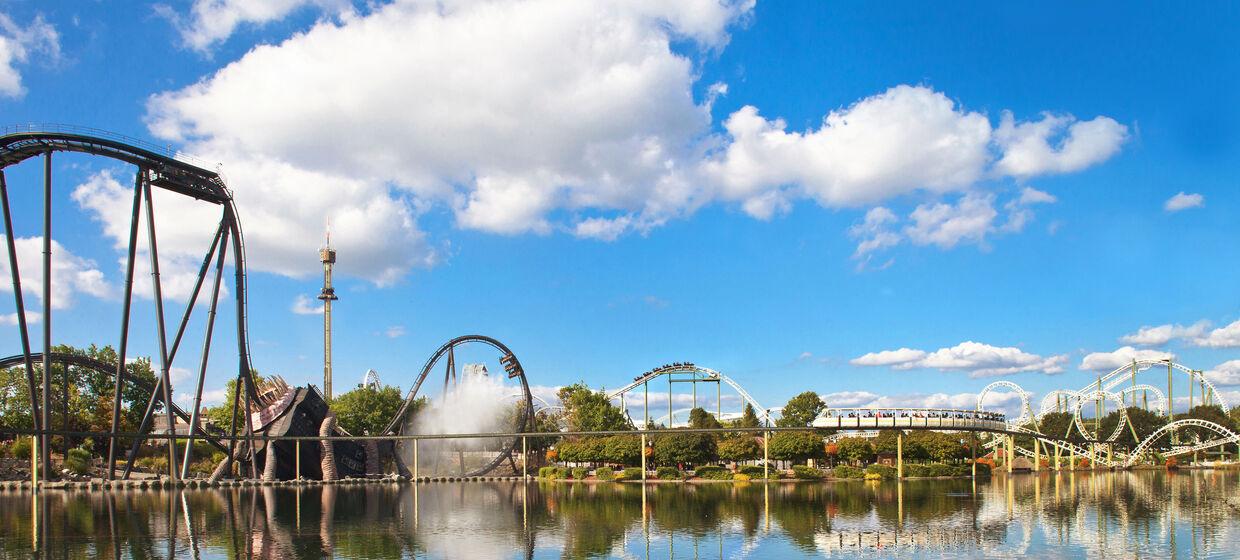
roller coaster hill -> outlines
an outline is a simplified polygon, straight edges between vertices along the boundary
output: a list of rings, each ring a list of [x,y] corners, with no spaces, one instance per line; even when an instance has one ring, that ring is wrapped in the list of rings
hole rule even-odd
[[[532,396],[525,371],[514,353],[500,341],[481,335],[460,336],[445,343],[428,358],[393,417],[379,434],[351,434],[340,427],[328,404],[314,387],[290,387],[277,378],[260,382],[252,372],[248,332],[246,258],[243,232],[232,193],[221,176],[198,160],[135,140],[89,129],[45,126],[6,129],[0,137],[0,202],[21,352],[0,360],[0,368],[22,369],[34,428],[26,431],[0,425],[0,435],[36,435],[37,467],[46,481],[52,478],[52,436],[90,436],[107,444],[106,479],[130,478],[139,446],[148,441],[166,449],[169,479],[188,478],[197,443],[208,445],[225,456],[210,478],[244,477],[271,480],[379,477],[388,469],[405,478],[432,471],[473,477],[505,468],[517,471],[516,456],[526,457],[523,434],[531,432],[536,415],[563,408]],[[993,456],[1029,455],[1036,470],[1043,456],[1054,457],[1054,466],[1086,457],[1090,465],[1123,468],[1154,460],[1240,446],[1240,437],[1226,425],[1198,417],[1175,417],[1171,411],[1173,380],[1184,379],[1202,407],[1215,407],[1226,417],[1229,405],[1201,371],[1165,360],[1132,362],[1079,389],[1052,391],[1035,411],[1029,393],[1008,380],[994,383],[980,391],[975,409],[893,408],[839,408],[826,401],[808,427],[837,431],[930,430],[979,433]],[[115,362],[53,351],[54,295],[52,268],[52,160],[59,153],[84,154],[135,166]],[[675,427],[691,408],[674,409],[673,387],[690,385],[693,408],[698,408],[698,385],[713,386],[716,418],[736,419],[742,412],[723,411],[724,388],[757,412],[761,432],[798,428],[770,427],[782,409],[763,407],[744,387],[720,371],[681,361],[647,371],[605,396],[627,415],[640,389],[642,421],[628,420],[639,432],[652,425]],[[219,213],[196,279],[177,323],[166,323],[153,190]],[[467,364],[458,376],[458,355],[484,355],[501,364],[507,414],[503,423],[473,435],[444,432],[428,436],[418,422],[419,401],[438,388],[444,396],[480,371]],[[26,309],[5,171],[28,160],[42,160],[42,266],[40,311]],[[108,377],[113,387],[109,431],[85,434],[54,423],[54,408],[68,402],[67,393],[55,396],[48,373],[65,371],[61,386],[67,389],[69,368],[82,368]],[[144,233],[157,326],[148,347],[157,348],[154,382],[138,379],[128,370],[135,272],[140,235]],[[200,412],[212,343],[225,328],[235,340],[236,391],[230,404],[232,419],[225,432],[204,432]],[[192,322],[202,326],[201,353],[191,372],[193,406],[187,412],[174,402],[171,374]],[[122,390],[136,388],[148,399],[135,432],[122,430]],[[990,394],[1013,392],[1020,400],[1020,414],[1013,418],[984,406]],[[1148,433],[1138,433],[1128,414],[1137,407],[1154,410],[1167,421]],[[649,398],[652,384],[660,388],[667,382],[667,414],[652,418]],[[187,434],[152,433],[155,416],[165,426],[189,425]],[[235,308],[233,325],[216,325],[221,304]],[[1106,404],[1114,404],[1115,426],[1103,433],[1101,421]],[[1136,382],[1166,370],[1166,394],[1153,384]],[[38,313],[42,347],[35,348],[31,333],[34,313]],[[225,265],[231,265],[232,283],[225,293]],[[1050,430],[1053,419],[1072,421]]]

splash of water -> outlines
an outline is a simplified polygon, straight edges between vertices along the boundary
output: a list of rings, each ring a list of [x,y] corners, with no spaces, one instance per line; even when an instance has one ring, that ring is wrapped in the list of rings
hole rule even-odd
[[[466,374],[454,385],[450,385],[444,394],[407,420],[403,434],[458,434],[504,432],[515,430],[521,401],[513,396],[517,391],[498,377],[478,374]],[[419,464],[423,475],[458,474],[487,462],[502,448],[504,440],[472,438],[466,439],[424,440],[419,444]],[[412,445],[401,445],[401,455],[406,464],[412,464],[413,457]]]

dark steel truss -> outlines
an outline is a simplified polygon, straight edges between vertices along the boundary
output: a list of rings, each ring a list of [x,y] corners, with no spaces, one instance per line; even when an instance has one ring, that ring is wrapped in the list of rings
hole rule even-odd
[[[258,398],[251,372],[247,332],[245,257],[243,237],[232,196],[219,174],[191,163],[115,139],[93,135],[56,131],[26,131],[0,136],[0,209],[3,219],[22,353],[0,360],[0,367],[24,367],[35,432],[38,438],[43,477],[52,476],[50,457],[51,405],[50,373],[53,363],[65,364],[66,381],[70,364],[110,374],[114,377],[114,394],[109,442],[107,479],[114,478],[119,441],[122,389],[126,383],[136,383],[151,394],[138,432],[148,431],[156,408],[162,404],[169,429],[174,429],[176,418],[189,422],[190,430],[179,466],[175,438],[167,438],[170,478],[185,477],[193,457],[193,440],[203,438],[232,457],[236,456],[237,429],[243,430],[241,453],[247,457],[251,477],[257,474],[250,403]],[[117,364],[108,364],[87,358],[53,353],[52,334],[52,155],[57,152],[74,152],[106,157],[136,166],[120,327]],[[181,319],[171,338],[166,328],[152,190],[158,188],[221,207],[221,218]],[[43,243],[42,353],[32,349],[13,232],[12,214],[4,171],[9,166],[42,156],[44,165],[42,229]],[[232,432],[227,446],[200,430],[198,416],[227,253],[231,250],[233,260],[237,347],[237,383],[243,389],[234,392]],[[151,388],[127,375],[124,365],[129,345],[134,270],[140,219],[144,206],[157,326],[157,380]],[[188,414],[172,401],[173,390],[169,375],[206,279],[213,267],[202,353],[198,366],[193,409]],[[128,478],[139,441],[135,440],[122,476]],[[36,364],[41,365],[42,388],[36,387]],[[244,426],[238,426],[237,415],[244,414]],[[63,383],[66,394],[62,398],[67,410],[67,383]]]

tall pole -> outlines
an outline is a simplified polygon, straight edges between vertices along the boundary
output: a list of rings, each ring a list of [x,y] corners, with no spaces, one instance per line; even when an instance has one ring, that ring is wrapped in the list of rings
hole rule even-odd
[[[644,417],[644,421],[642,429],[648,429],[650,422],[648,404],[649,406],[649,400],[648,381],[643,382],[644,399],[643,403]]]
[[[1168,384],[1167,401],[1167,418],[1169,423],[1174,421],[1173,412],[1173,396],[1172,363],[1169,358],[1167,361]],[[1175,444],[1177,440],[1176,435],[1174,430],[1172,430],[1171,437],[1172,444]]]
[[[164,315],[155,221],[149,172],[144,171],[142,181],[146,210],[148,237],[148,247],[150,255],[152,281],[157,323],[157,332],[161,362],[160,378],[162,382],[163,401],[169,438],[167,439],[169,479],[177,480],[177,468],[175,442],[175,417],[172,410],[173,404],[170,380],[170,366]]]
[[[330,404],[332,397],[332,351],[331,344],[332,324],[331,320],[332,314],[332,302],[338,299],[332,286],[332,269],[336,259],[336,252],[330,247],[330,231],[327,235],[327,243],[320,251],[320,256],[324,269],[324,284],[318,299],[324,301],[324,398]]]
[[[42,362],[43,369],[42,382],[42,426],[44,433],[41,438],[41,457],[45,479],[52,477],[50,457],[50,436],[47,432],[51,430],[50,398],[51,390],[50,380],[51,376],[51,293],[51,255],[52,251],[51,236],[51,222],[52,218],[51,207],[52,200],[51,163],[51,151],[45,153],[44,180],[44,220],[43,243],[43,336],[44,348]]]
[[[126,360],[131,306],[133,289],[133,278],[136,256],[141,203],[141,181],[144,174],[140,171],[136,176],[131,214],[130,231],[126,271],[125,289],[123,297],[121,334],[117,354],[117,367],[115,376],[111,428],[113,436],[109,439],[107,480],[114,480],[117,442],[115,434],[119,432],[124,369]]]
[[[32,453],[38,450],[42,426],[40,409],[35,380],[28,327],[26,317],[23,292],[21,285],[18,259],[17,259],[7,187],[4,172],[0,170],[0,209],[3,215],[9,264],[14,292],[16,314],[24,360],[25,373],[33,427],[36,433],[32,438]],[[32,465],[32,473],[34,477],[34,483],[37,487],[37,465]],[[36,454],[32,454],[32,461],[36,458]]]
[[[903,434],[902,430],[897,430],[897,480],[903,479]]]

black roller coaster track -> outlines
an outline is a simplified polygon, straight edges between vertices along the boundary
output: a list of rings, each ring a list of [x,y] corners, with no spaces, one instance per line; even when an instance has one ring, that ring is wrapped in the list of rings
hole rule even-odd
[[[231,194],[219,174],[184,160],[101,135],[55,130],[31,130],[0,135],[0,200],[22,352],[0,363],[24,367],[35,432],[39,434],[43,476],[51,474],[50,450],[51,404],[50,375],[42,375],[42,390],[37,389],[34,362],[41,362],[43,372],[51,372],[52,362],[104,370],[114,376],[114,397],[109,442],[107,478],[114,478],[120,427],[122,386],[135,381],[123,372],[130,334],[130,320],[140,216],[145,208],[155,310],[157,322],[158,374],[139,431],[148,430],[156,404],[163,401],[168,427],[175,426],[174,415],[189,421],[190,429],[179,476],[185,476],[192,458],[193,439],[206,439],[223,450],[223,444],[198,431],[202,392],[226,258],[231,248],[235,278],[238,384],[245,389],[234,392],[232,432],[226,452],[235,457],[237,429],[244,429],[244,451],[248,453],[250,476],[257,476],[250,405],[257,397],[251,372],[247,332],[245,255],[242,231]],[[52,157],[55,152],[74,152],[109,158],[136,166],[125,280],[116,364],[106,364],[53,353],[52,326]],[[221,207],[221,218],[170,346],[165,321],[152,196],[152,186]],[[32,350],[13,232],[12,212],[4,172],[8,167],[41,156],[43,160],[42,264],[42,353]],[[214,272],[192,412],[188,415],[173,403],[169,373],[214,259]],[[175,439],[168,438],[169,473],[174,480],[179,475]],[[130,453],[124,476],[128,476],[134,453]],[[237,414],[244,414],[244,426],[238,426]],[[67,382],[64,387],[63,403],[67,403]],[[245,406],[239,406],[244,393]]]
[[[528,431],[533,409],[532,396],[523,368],[511,350],[505,345],[496,339],[482,335],[465,335],[451,339],[441,346],[425,363],[402,405],[382,433],[400,436],[407,416],[412,410],[413,405],[424,382],[437,363],[447,355],[447,359],[444,375],[444,389],[456,381],[455,349],[463,344],[480,343],[491,347],[501,352],[501,360],[509,378],[519,378],[522,392],[520,396],[522,408],[515,431],[520,432]],[[505,440],[502,450],[489,463],[463,476],[480,476],[493,470],[511,455],[517,443],[517,438]]]

